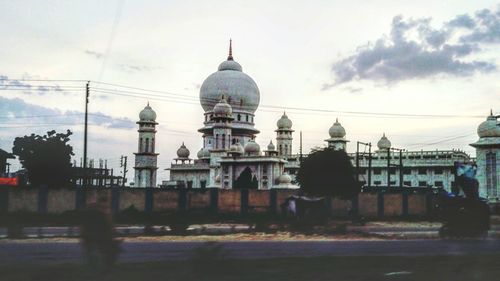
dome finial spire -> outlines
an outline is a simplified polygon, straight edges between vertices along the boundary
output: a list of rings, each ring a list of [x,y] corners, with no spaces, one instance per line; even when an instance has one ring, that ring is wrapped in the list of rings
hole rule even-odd
[[[493,112],[491,108],[490,111],[490,116],[493,116]]]
[[[232,39],[230,38],[229,50],[229,54],[227,60],[233,61],[231,60],[233,60],[232,51]]]

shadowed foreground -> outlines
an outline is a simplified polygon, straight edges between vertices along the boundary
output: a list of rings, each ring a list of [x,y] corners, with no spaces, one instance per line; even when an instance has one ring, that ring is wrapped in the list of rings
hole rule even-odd
[[[122,281],[133,280],[285,280],[380,280],[465,280],[497,280],[500,275],[500,254],[489,255],[400,257],[367,257],[289,258],[258,260],[224,260],[224,254],[210,248],[208,251],[196,253],[190,261],[179,261],[121,264],[105,272],[96,272],[82,265],[73,264],[0,266],[0,273],[3,280],[49,280],[53,281],[90,280],[118,280]]]

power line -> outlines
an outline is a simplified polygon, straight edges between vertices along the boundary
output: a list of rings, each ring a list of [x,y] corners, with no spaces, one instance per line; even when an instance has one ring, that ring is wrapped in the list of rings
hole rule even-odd
[[[40,115],[22,116],[15,116],[17,115],[12,116],[4,115],[5,116],[0,116],[0,118],[18,119],[31,118],[41,118],[58,117],[75,116],[79,115],[83,115],[85,113],[76,113],[72,114],[62,114],[44,115]]]
[[[89,81],[87,80],[67,79],[35,79],[27,78],[29,79],[22,78],[16,79],[0,77],[0,81],[10,81],[29,82],[83,82],[81,83]]]
[[[138,87],[134,87],[112,83],[93,81],[91,81],[100,84],[129,89],[146,92],[146,93],[137,92],[105,88],[92,87],[93,91],[105,94],[116,95],[147,99],[168,101],[169,102],[178,102],[188,104],[196,104],[201,98],[193,96],[178,94],[171,92],[147,89]],[[313,108],[299,107],[281,106],[262,104],[258,107],[277,110],[291,110],[321,113],[330,113],[343,114],[360,115],[369,117],[398,118],[485,118],[481,115],[464,115],[450,114],[446,115],[428,114],[389,113],[363,111],[347,111]],[[202,101],[219,102],[214,99],[201,99]],[[59,81],[57,80],[49,80],[35,79],[39,81]],[[154,95],[150,93],[157,93],[171,96]],[[68,80],[73,81],[85,82],[85,80]],[[2,79],[5,80],[12,80],[10,79]],[[184,99],[181,102],[180,99]]]

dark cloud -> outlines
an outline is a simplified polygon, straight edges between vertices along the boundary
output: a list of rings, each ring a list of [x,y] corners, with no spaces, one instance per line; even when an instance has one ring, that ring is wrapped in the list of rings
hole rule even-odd
[[[476,24],[474,28],[471,28],[472,32],[468,34],[461,37],[462,42],[492,43],[500,43],[500,9],[496,13],[487,9],[479,11],[475,14],[475,20],[474,18]]]
[[[462,77],[494,71],[498,68],[493,61],[474,59],[468,56],[481,53],[481,44],[490,43],[500,43],[500,11],[495,13],[489,10],[481,10],[472,17],[468,15],[460,15],[445,23],[438,29],[431,27],[431,18],[413,19],[405,19],[401,16],[393,17],[389,36],[384,36],[372,43],[358,47],[353,55],[341,59],[333,64],[331,69],[335,77],[334,83],[327,83],[322,86],[322,91],[343,83],[359,80],[370,80],[390,84],[405,80],[444,76],[451,76]]]
[[[457,16],[452,20],[447,23],[447,26],[453,28],[457,27],[458,28],[464,28],[473,29],[476,25],[476,23],[474,19],[468,15],[466,14],[462,14],[464,15],[459,15]]]
[[[28,123],[35,124],[59,124],[78,125],[83,124],[84,116],[84,112],[74,111],[63,111],[27,103],[23,100],[19,98],[8,99],[8,98],[0,97],[0,120],[2,124],[15,126],[17,124],[24,124]],[[110,128],[119,129],[131,129],[136,127],[136,123],[127,118],[121,117],[114,117],[99,112],[89,114],[89,124]]]
[[[33,94],[44,95],[50,92],[57,92],[61,93],[66,96],[70,92],[64,90],[60,85],[53,83],[50,85],[41,85],[31,84],[23,80],[27,80],[38,79],[35,77],[25,74],[20,80],[16,79],[9,79],[9,77],[5,75],[0,75],[0,90],[5,90],[20,91],[25,94],[29,95]]]
[[[85,50],[84,52],[85,54],[93,57],[99,60],[102,58],[103,58],[103,53],[98,52],[89,50]]]

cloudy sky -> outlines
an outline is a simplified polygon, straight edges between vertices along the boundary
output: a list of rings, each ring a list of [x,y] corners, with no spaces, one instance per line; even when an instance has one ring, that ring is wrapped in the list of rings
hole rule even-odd
[[[85,81],[91,80],[89,143],[89,158],[107,159],[111,167],[118,168],[120,155],[129,156],[129,167],[133,166],[133,153],[137,147],[136,119],[148,100],[158,115],[159,180],[165,180],[169,174],[162,170],[169,166],[177,148],[184,141],[194,157],[201,146],[201,135],[195,131],[202,125],[203,112],[198,100],[200,85],[227,56],[228,40],[232,37],[234,58],[257,83],[261,93],[261,105],[256,113],[256,127],[261,131],[256,140],[264,147],[274,136],[275,123],[285,109],[294,123],[293,129],[303,132],[304,150],[324,144],[330,126],[338,116],[351,141],[347,150],[354,151],[356,141],[376,143],[384,131],[395,147],[410,149],[462,149],[474,156],[474,150],[468,144],[477,140],[476,129],[491,109],[500,114],[500,51],[500,4],[495,1],[380,1],[121,1],[0,1],[2,31],[0,38],[0,147],[10,152],[14,137],[56,129],[60,132],[70,128],[74,133],[71,142],[75,150],[75,159],[78,163],[84,149],[82,140]],[[297,133],[294,144],[295,152],[299,145]]]

